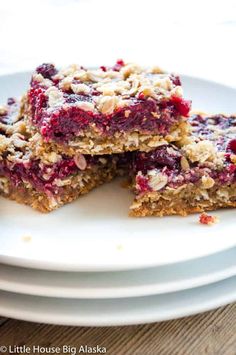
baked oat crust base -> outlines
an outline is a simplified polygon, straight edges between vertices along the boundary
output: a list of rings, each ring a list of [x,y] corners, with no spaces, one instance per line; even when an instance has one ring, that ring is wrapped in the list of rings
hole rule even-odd
[[[159,135],[142,134],[138,132],[133,132],[129,133],[125,132],[118,132],[111,136],[107,137],[103,136],[86,134],[83,136],[77,137],[76,140],[68,144],[68,149],[66,146],[65,149],[66,154],[78,153],[96,155],[120,153],[130,151],[140,150],[143,151],[149,151],[160,145],[181,140],[188,135],[189,129],[188,123],[183,119],[178,125],[173,126],[171,132],[167,135],[163,137]],[[60,150],[59,143],[57,145]]]
[[[44,213],[52,211],[77,199],[78,197],[87,193],[94,188],[105,183],[110,181],[114,178],[116,174],[116,170],[114,166],[113,166],[84,174],[82,175],[78,183],[78,177],[75,176],[71,181],[71,184],[63,187],[59,195],[52,195],[50,196],[42,192],[38,191],[28,184],[27,185],[23,183],[20,186],[16,187],[5,177],[0,177],[0,195],[15,201],[19,203],[28,205],[37,210]]]
[[[204,190],[199,187],[189,184],[181,189],[179,192],[173,189],[162,192],[151,192],[137,197],[131,206],[129,215],[135,217],[156,216],[160,217],[170,215],[175,215],[186,216],[190,214],[230,207],[236,207],[236,184],[224,187],[220,186],[215,186],[209,190]]]

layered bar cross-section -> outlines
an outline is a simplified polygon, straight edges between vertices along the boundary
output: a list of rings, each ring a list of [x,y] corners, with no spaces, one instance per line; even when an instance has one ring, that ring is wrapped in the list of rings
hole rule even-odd
[[[184,99],[180,79],[177,75],[163,73],[159,68],[145,69],[133,64],[126,64],[121,60],[112,67],[102,67],[91,70],[74,64],[68,68],[59,70],[53,64],[44,64],[38,67],[32,77],[30,88],[27,94],[25,107],[26,115],[32,124],[40,133],[45,141],[55,143],[59,149],[67,153],[98,154],[109,154],[137,150],[143,150],[147,151],[156,147],[163,142],[177,141],[187,134],[188,128],[187,119],[190,108],[190,101]]]
[[[172,215],[185,215],[196,212],[201,212],[226,207],[236,207],[236,116],[215,115],[209,116],[202,114],[196,114],[191,117],[190,121],[192,128],[192,134],[181,148],[171,144],[166,144],[159,147],[150,152],[135,152],[131,164],[131,173],[134,189],[136,196],[135,200],[131,207],[130,214],[134,216],[148,216],[153,215],[157,216]]]
[[[98,156],[93,156],[78,154],[71,156],[61,153],[55,152],[52,145],[44,143],[39,133],[32,133],[28,126],[19,109],[19,103],[13,99],[9,99],[7,105],[0,107],[0,194],[3,196],[31,206],[32,207],[43,212],[48,212],[74,200],[79,196],[86,193],[95,187],[103,183],[111,180],[116,174],[116,170],[118,157],[110,155]]]

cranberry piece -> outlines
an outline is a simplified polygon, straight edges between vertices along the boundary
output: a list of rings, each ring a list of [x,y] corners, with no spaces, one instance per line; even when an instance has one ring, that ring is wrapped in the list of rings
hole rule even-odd
[[[16,100],[13,98],[8,98],[7,103],[8,105],[12,105],[16,103]]]
[[[145,95],[141,92],[140,94],[139,92],[138,99],[143,100],[145,99]]]
[[[123,60],[122,59],[118,59],[116,63],[117,64],[121,66],[124,66],[125,64]]]
[[[115,71],[120,71],[120,70],[125,64],[123,60],[121,59],[117,60],[117,61],[115,65],[112,69]]]
[[[229,141],[227,146],[227,150],[231,150],[235,155],[236,153],[236,139],[233,139]]]
[[[190,111],[191,107],[191,101],[183,99],[183,98],[176,96],[172,96],[171,101],[171,102],[179,113],[181,115],[187,117]]]
[[[176,75],[173,74],[172,73],[170,78],[174,85],[178,86],[182,86],[181,85],[180,77]]]
[[[43,63],[43,64],[37,67],[36,70],[37,73],[42,75],[44,78],[51,79],[53,75],[54,76],[57,72],[57,71],[54,65],[49,63]]]
[[[107,71],[107,68],[104,66],[100,66],[100,69],[105,72]]]

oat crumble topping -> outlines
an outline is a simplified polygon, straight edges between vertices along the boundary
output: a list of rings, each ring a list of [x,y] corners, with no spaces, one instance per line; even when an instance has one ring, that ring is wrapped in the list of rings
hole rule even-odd
[[[134,97],[139,98],[141,93],[146,97],[154,98],[158,100],[162,98],[169,98],[173,96],[183,97],[182,88],[174,83],[169,74],[163,73],[160,69],[156,70],[146,69],[131,63],[126,64],[118,71],[109,68],[105,71],[100,69],[88,70],[83,69],[78,65],[74,64],[65,69],[59,70],[51,79],[45,78],[39,72],[33,75],[32,80],[37,82],[43,86],[48,87],[46,94],[49,98],[49,106],[52,107],[63,104],[63,94],[55,88],[53,80],[59,80],[59,89],[63,91],[69,91],[70,89],[76,94],[83,93],[88,94],[95,90],[104,95],[103,101],[109,100],[108,96],[112,96],[114,101],[117,96],[116,102],[123,102],[122,106],[129,105],[129,101],[122,100],[122,97]],[[100,103],[95,101],[94,111],[97,110],[103,113],[111,114],[119,105],[112,105],[109,110],[104,112]]]

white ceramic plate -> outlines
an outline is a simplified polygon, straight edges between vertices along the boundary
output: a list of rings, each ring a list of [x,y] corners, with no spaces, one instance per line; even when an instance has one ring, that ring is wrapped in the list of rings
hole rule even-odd
[[[186,262],[153,268],[143,269],[145,270],[95,273],[79,273],[44,271],[16,267],[0,264],[0,290],[31,295],[66,298],[83,298],[90,299],[136,297],[174,292],[201,286],[219,281],[236,275],[236,248],[213,255]]]
[[[15,318],[30,321],[46,323],[80,326],[113,326],[157,322],[191,315],[213,309],[227,304],[236,301],[236,276],[229,279],[210,285],[185,291],[154,296],[118,299],[96,300],[87,300],[65,299],[21,295],[2,291],[0,293],[0,315],[6,317]]]
[[[197,224],[198,216],[194,215],[186,218],[178,217],[134,219],[128,217],[128,209],[133,196],[125,189],[121,188],[119,182],[114,182],[99,188],[68,206],[62,208],[48,215],[43,215],[24,206],[0,198],[0,262],[20,266],[51,270],[74,271],[106,271],[131,269],[162,265],[189,260],[218,252],[236,245],[236,236],[234,232],[235,220],[235,210],[218,211],[216,214],[220,217],[221,223],[210,228]],[[229,87],[200,79],[182,76],[186,97],[193,98],[194,108],[214,112],[231,112],[235,111],[236,90]],[[30,73],[23,73],[0,77],[0,102],[8,96],[20,95],[26,88]],[[25,241],[26,237],[32,237],[30,242]]]

